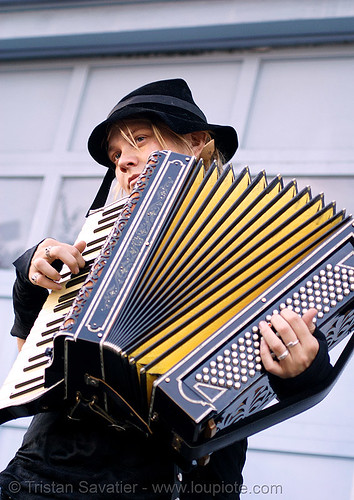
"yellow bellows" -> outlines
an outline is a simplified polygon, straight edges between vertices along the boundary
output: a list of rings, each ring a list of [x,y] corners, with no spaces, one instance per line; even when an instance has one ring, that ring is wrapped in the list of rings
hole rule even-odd
[[[263,171],[252,182],[247,168],[235,180],[230,168],[217,180],[216,168],[204,178],[198,174],[183,207],[179,211],[160,246],[155,250],[153,259],[147,271],[139,297],[135,298],[147,328],[142,340],[136,342],[127,354],[131,363],[135,364],[138,371],[143,370],[145,376],[140,378],[149,397],[154,380],[182,359],[289,270],[326,237],[333,227],[343,219],[343,213],[335,215],[335,204],[323,207],[323,196],[312,198],[309,187],[298,194],[295,180],[284,187],[280,175],[269,184]]]

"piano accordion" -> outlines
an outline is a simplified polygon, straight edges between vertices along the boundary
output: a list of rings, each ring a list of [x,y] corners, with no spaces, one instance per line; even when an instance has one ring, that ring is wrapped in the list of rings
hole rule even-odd
[[[58,408],[66,408],[72,419],[80,407],[88,408],[114,425],[133,425],[147,433],[167,431],[172,447],[191,460],[284,419],[314,404],[328,392],[333,382],[325,384],[321,393],[310,393],[288,405],[281,403],[269,406],[274,396],[261,363],[258,323],[287,307],[301,314],[311,307],[318,308],[317,323],[326,336],[329,350],[351,333],[354,324],[353,305],[354,278],[353,221],[343,211],[336,213],[335,203],[325,205],[323,195],[312,197],[309,187],[298,192],[295,179],[284,186],[281,175],[268,182],[264,171],[252,179],[246,167],[236,178],[230,165],[219,175],[214,165],[207,171],[193,157],[162,151],[152,154],[130,197],[94,212],[88,218],[79,238],[88,241],[84,255],[87,265],[77,276],[62,271],[63,290],[51,293],[0,392],[0,422]],[[343,352],[338,374],[353,350],[352,336]]]

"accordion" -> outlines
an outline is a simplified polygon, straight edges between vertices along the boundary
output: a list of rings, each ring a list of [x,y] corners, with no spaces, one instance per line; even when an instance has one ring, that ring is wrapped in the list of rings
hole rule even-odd
[[[64,406],[73,419],[82,406],[116,425],[132,425],[147,433],[167,431],[171,446],[187,460],[193,460],[302,411],[321,400],[331,388],[353,351],[353,297],[354,285],[353,222],[343,211],[336,213],[335,203],[325,205],[323,195],[312,197],[309,187],[298,192],[295,179],[285,186],[280,175],[268,183],[264,171],[252,179],[247,167],[236,178],[230,165],[219,175],[215,165],[205,172],[203,165],[192,157],[161,150],[152,154],[130,197],[93,213],[87,221],[91,236],[84,254],[88,265],[77,276],[62,272],[63,291],[51,293],[11,371],[0,392],[0,422]],[[317,323],[326,336],[329,349],[348,337],[330,379],[300,395],[270,406],[274,396],[261,362],[258,323],[287,307],[302,315],[308,308],[318,308]]]

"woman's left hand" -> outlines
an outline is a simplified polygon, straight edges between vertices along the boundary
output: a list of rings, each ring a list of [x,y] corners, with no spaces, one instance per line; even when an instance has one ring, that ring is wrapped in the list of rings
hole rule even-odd
[[[271,319],[269,324],[262,320],[259,325],[261,335],[262,335],[260,351],[264,368],[269,372],[282,378],[289,378],[297,376],[310,366],[318,351],[319,347],[318,341],[313,335],[315,328],[313,320],[317,313],[317,309],[310,309],[301,317],[293,311],[289,309],[283,309],[280,314],[274,314]]]

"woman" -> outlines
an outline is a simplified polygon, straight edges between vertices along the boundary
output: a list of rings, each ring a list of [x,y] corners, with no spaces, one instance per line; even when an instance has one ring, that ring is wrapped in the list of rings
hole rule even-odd
[[[170,499],[175,480],[173,459],[157,437],[148,438],[132,429],[118,431],[87,419],[77,422],[68,420],[64,412],[51,412],[35,416],[19,451],[0,477],[3,498],[39,499],[44,498],[65,498],[80,499],[89,494],[98,498],[145,499]],[[105,203],[111,179],[116,176],[119,185],[127,194],[131,192],[151,152],[160,149],[171,149],[182,154],[191,154],[206,160],[229,161],[237,149],[237,134],[232,127],[209,124],[204,115],[194,101],[189,88],[182,79],[155,82],[144,86],[123,98],[113,109],[108,118],[96,127],[89,138],[89,151],[95,160],[109,169],[95,204]],[[261,321],[260,328],[263,337],[261,348],[262,359],[275,391],[281,396],[293,394],[310,382],[314,384],[327,375],[330,369],[325,339],[312,325],[316,310],[310,310],[301,318],[289,309],[271,318],[271,325]],[[16,260],[17,277],[14,287],[15,324],[11,332],[16,337],[21,348],[47,295],[47,289],[58,290],[60,276],[56,266],[58,260],[68,265],[73,274],[85,265],[82,255],[86,243],[81,241],[72,246],[48,238]],[[237,498],[242,482],[242,472],[246,450],[246,439],[213,454],[208,465],[196,468],[184,475],[179,495],[180,499]],[[271,350],[279,359],[272,359]]]

